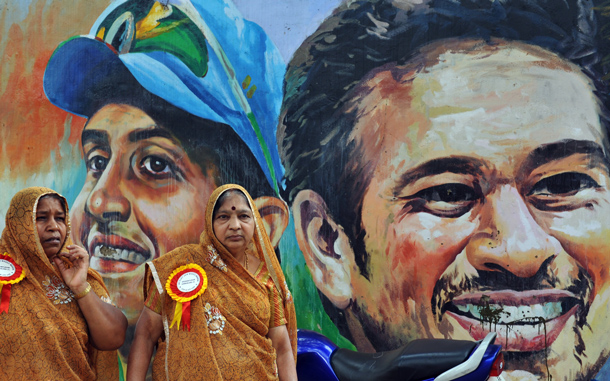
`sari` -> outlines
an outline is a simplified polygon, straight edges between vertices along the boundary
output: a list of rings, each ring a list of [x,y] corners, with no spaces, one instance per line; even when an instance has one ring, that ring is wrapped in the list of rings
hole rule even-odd
[[[48,259],[39,240],[36,225],[36,208],[41,197],[52,194],[60,197],[66,212],[66,238],[60,252],[72,243],[69,237],[70,229],[68,210],[65,198],[50,189],[39,187],[23,189],[13,197],[6,215],[6,224],[0,240],[0,254],[8,255],[21,268],[25,276],[20,282],[11,285],[8,312],[0,314],[0,379],[21,380],[118,380],[118,355],[116,351],[99,351],[90,344],[87,323],[71,290],[64,284],[61,275]],[[99,274],[90,268],[87,279],[95,293],[103,300],[109,302],[107,290]]]
[[[144,287],[145,299],[150,300],[148,296],[158,294],[161,299],[161,311],[164,333],[159,341],[153,364],[153,380],[169,379],[174,380],[208,379],[213,380],[278,380],[275,350],[267,336],[270,327],[272,304],[268,287],[275,286],[279,295],[277,306],[282,309],[296,362],[296,321],[294,303],[272,245],[266,232],[260,215],[247,191],[238,185],[229,184],[217,188],[210,197],[206,211],[205,229],[201,235],[200,243],[182,246],[147,264]],[[212,214],[216,203],[221,194],[230,189],[240,189],[246,196],[254,216],[255,232],[248,250],[249,254],[258,257],[269,272],[269,282],[265,283],[259,281],[240,264],[217,239],[213,231]],[[187,265],[196,265],[203,269],[207,285],[205,291],[190,302],[190,329],[170,328],[170,322],[175,314],[177,303],[167,291],[166,285],[176,270]]]

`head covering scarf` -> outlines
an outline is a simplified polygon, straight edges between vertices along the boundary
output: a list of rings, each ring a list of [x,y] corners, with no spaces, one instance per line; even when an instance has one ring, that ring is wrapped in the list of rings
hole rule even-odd
[[[18,192],[13,198],[6,215],[6,224],[0,240],[0,254],[7,254],[24,270],[25,278],[12,286],[8,313],[0,313],[0,379],[38,379],[89,380],[118,378],[118,359],[116,351],[98,351],[89,344],[87,324],[77,303],[57,269],[51,264],[40,243],[36,226],[36,211],[39,201],[43,196],[52,195],[59,197],[64,206],[66,215],[66,238],[60,250],[71,244],[68,208],[65,198],[51,189],[40,187],[31,187]],[[101,297],[109,297],[99,273],[88,269],[88,280],[96,294]]]
[[[294,355],[296,361],[297,345],[297,331],[295,310],[292,296],[289,290],[282,270],[269,237],[264,227],[263,221],[249,193],[241,186],[234,184],[227,184],[216,189],[210,197],[206,211],[206,226],[200,240],[204,244],[211,243],[220,253],[223,259],[235,261],[233,257],[217,238],[214,233],[213,226],[213,212],[218,200],[223,193],[229,190],[240,190],[247,197],[249,205],[253,213],[255,221],[255,230],[252,242],[255,250],[250,250],[249,253],[257,257],[261,262],[265,262],[272,278],[281,295],[287,323],[287,327]]]
[[[267,288],[248,272],[216,238],[213,228],[213,210],[219,197],[225,192],[232,189],[240,190],[247,198],[254,217],[255,229],[252,241],[247,250],[249,254],[255,256],[265,263],[271,278],[281,297],[279,308],[283,308],[286,325],[295,358],[297,341],[294,303],[272,245],[264,228],[263,221],[248,192],[239,185],[228,184],[217,188],[211,195],[207,206],[205,228],[201,236],[200,243],[182,246],[148,264],[144,287],[145,299],[157,291],[162,297],[162,314],[165,337],[159,344],[153,364],[153,379],[192,379],[205,375],[211,379],[236,380],[252,379],[261,380],[277,380],[274,353],[271,341],[267,336],[270,324],[270,306]],[[203,294],[190,301],[190,330],[169,328],[169,322],[174,314],[176,302],[169,294],[166,289],[177,269],[193,264],[200,266],[205,272],[207,287]],[[214,332],[211,319],[215,315],[223,320],[221,332]]]

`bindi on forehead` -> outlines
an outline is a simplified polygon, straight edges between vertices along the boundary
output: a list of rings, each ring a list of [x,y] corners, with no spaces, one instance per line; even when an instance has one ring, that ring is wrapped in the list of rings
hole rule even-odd
[[[237,207],[233,206],[232,205],[231,210],[236,210],[236,208]]]

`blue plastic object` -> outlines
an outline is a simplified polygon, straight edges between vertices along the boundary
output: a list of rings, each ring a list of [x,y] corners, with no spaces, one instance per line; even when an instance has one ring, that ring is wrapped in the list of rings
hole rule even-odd
[[[299,380],[330,381],[339,381],[332,368],[330,360],[332,355],[339,348],[333,342],[321,334],[314,331],[306,330],[298,330],[297,365],[297,372]],[[450,378],[455,381],[487,381],[493,364],[501,351],[501,345],[490,344],[486,349],[482,359],[475,370],[459,378]],[[434,381],[436,378],[430,378],[422,381]],[[473,350],[473,354],[481,344],[481,343]]]

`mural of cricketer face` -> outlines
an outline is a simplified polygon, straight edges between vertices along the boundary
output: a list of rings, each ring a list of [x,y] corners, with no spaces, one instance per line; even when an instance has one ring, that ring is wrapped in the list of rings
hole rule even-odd
[[[219,156],[233,168],[238,164],[252,173],[260,172],[255,161],[229,127],[198,120],[168,106],[164,111],[166,122],[154,118],[145,111],[132,105],[111,103],[101,108],[88,121],[82,134],[82,147],[87,169],[86,181],[71,209],[74,241],[86,248],[91,256],[91,267],[102,274],[114,301],[134,323],[142,307],[141,283],[143,278],[143,264],[164,254],[181,245],[198,242],[202,227],[207,199],[217,184],[225,183],[234,176],[245,182],[249,179],[240,171],[229,172],[220,169]],[[255,199],[267,224],[273,243],[277,243],[287,223],[287,211],[283,202],[274,197],[264,196]],[[251,181],[249,187],[259,194],[272,191],[265,185],[264,175],[258,173],[259,182]],[[224,147],[218,151],[212,147]]]
[[[415,338],[481,339],[491,330],[496,331],[505,351],[507,380],[539,379],[590,380],[608,358],[607,342],[598,339],[608,334],[610,287],[610,185],[607,131],[602,122],[601,102],[594,94],[595,86],[579,67],[537,46],[497,39],[490,40],[446,39],[426,46],[404,64],[390,63],[369,72],[349,93],[339,112],[330,117],[331,132],[342,139],[325,144],[347,147],[338,160],[345,170],[332,172],[327,192],[314,181],[307,186],[288,188],[299,245],[320,293],[334,308],[328,309],[340,328],[362,351],[391,350]],[[289,127],[277,134],[292,144],[279,149],[285,159],[288,179],[302,180],[290,160],[303,166],[311,147],[302,151]]]
[[[88,119],[80,138],[87,171],[85,182],[71,210],[73,221],[73,240],[89,250],[92,267],[102,274],[114,302],[128,317],[133,328],[143,305],[142,295],[143,264],[185,244],[198,242],[203,225],[207,200],[214,188],[225,183],[238,183],[248,189],[255,199],[273,243],[277,244],[288,222],[287,205],[276,197],[275,175],[282,176],[275,142],[275,129],[281,94],[281,78],[285,65],[276,48],[258,26],[242,18],[230,0],[176,2],[121,0],[112,3],[96,21],[89,35],[69,39],[58,47],[49,61],[44,80],[45,91],[50,101],[57,106]]]
[[[115,294],[113,300],[132,318],[138,316],[142,301],[139,293],[143,272],[141,265],[181,245],[197,242],[203,222],[206,201],[216,185],[212,162],[207,172],[190,159],[180,141],[166,129],[160,126],[143,111],[132,106],[110,104],[99,110],[88,122],[82,135],[83,153],[87,168],[87,177],[84,185],[72,208],[74,240],[91,252],[91,267],[106,275],[105,283]]]

